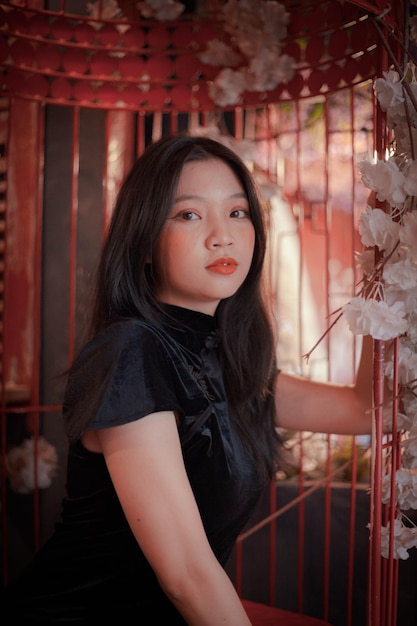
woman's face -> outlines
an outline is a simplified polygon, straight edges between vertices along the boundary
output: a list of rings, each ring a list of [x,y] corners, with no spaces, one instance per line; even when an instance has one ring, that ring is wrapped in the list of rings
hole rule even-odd
[[[220,301],[233,295],[245,280],[251,265],[255,241],[255,230],[249,214],[249,204],[242,186],[232,169],[221,160],[211,159],[204,161],[195,161],[185,165],[180,177],[174,204],[164,226],[152,260],[157,287],[157,298],[162,302],[175,305],[213,315]]]

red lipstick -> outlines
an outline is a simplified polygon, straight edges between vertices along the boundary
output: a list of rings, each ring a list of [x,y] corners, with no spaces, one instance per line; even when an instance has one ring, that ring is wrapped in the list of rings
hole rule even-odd
[[[233,258],[227,257],[225,258],[220,258],[215,260],[214,262],[207,266],[207,270],[217,273],[225,275],[231,274],[235,272],[237,268],[237,262]]]

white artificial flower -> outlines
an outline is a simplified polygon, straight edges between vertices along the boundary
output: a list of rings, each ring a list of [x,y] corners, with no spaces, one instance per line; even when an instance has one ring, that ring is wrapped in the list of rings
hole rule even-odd
[[[384,404],[384,427],[393,428],[394,416],[401,446],[400,466],[394,475],[386,474],[382,481],[382,501],[387,504],[399,509],[417,509],[417,158],[417,93],[416,64],[412,59],[404,69],[403,76],[393,70],[384,73],[384,77],[375,81],[375,91],[380,107],[386,114],[386,126],[392,133],[390,147],[392,156],[386,161],[379,161],[374,165],[368,162],[361,163],[359,167],[364,185],[373,190],[378,200],[389,204],[394,210],[394,220],[382,211],[368,208],[361,217],[359,226],[362,242],[369,247],[376,247],[382,273],[374,279],[372,259],[365,256],[359,257],[362,269],[372,282],[370,293],[384,298],[371,305],[361,299],[349,303],[344,312],[355,333],[371,334],[375,338],[387,338],[391,332],[399,338],[386,358],[384,373],[388,386],[396,399]],[[417,528],[403,525],[403,519],[396,519],[390,533],[389,525],[381,529],[381,556],[408,559],[408,549],[417,546]],[[383,329],[374,330],[379,315],[384,316],[384,307],[399,314],[396,323],[393,316],[385,317]],[[417,41],[417,16],[409,18],[410,38]],[[399,387],[394,389],[394,375]],[[411,2],[417,6],[417,0]],[[395,489],[395,496],[390,492]]]
[[[415,420],[415,416],[411,413],[407,412],[398,412],[397,415],[397,422],[398,428],[399,430],[408,431],[411,429],[413,424]]]
[[[232,67],[238,65],[242,60],[241,56],[227,44],[217,39],[208,41],[206,50],[198,55],[198,57],[202,63],[209,65],[223,67]]]
[[[279,80],[278,84],[291,81],[294,76],[295,72],[295,62],[294,58],[286,54],[282,54],[277,60],[277,68],[276,72]]]
[[[417,508],[417,474],[411,470],[403,469],[402,468],[397,470],[395,474],[396,486],[396,500],[400,508],[405,510]]]
[[[287,33],[287,25],[289,21],[290,15],[282,4],[269,0],[264,1],[260,7],[259,0],[229,0],[222,8],[225,31],[230,34],[240,51],[249,59],[254,58],[263,48],[273,48],[278,52],[281,40],[285,38]]]
[[[397,431],[410,431],[413,427],[415,420],[416,415],[411,411],[404,410],[405,412],[398,411],[398,407],[396,405],[395,409],[397,425]],[[390,431],[393,427],[393,401],[392,400],[384,402],[383,411],[383,416],[384,432]],[[389,381],[387,381],[389,389],[393,387],[389,385]],[[404,395],[401,396],[404,398]]]
[[[407,335],[410,339],[417,340],[417,307],[416,307],[413,312],[414,313],[408,314],[409,324],[409,328],[407,334]],[[417,301],[417,296],[415,299],[416,303]]]
[[[288,82],[294,76],[294,60],[287,55],[283,55],[277,58],[276,51],[265,49],[252,59],[249,65],[249,75],[248,82],[251,91],[260,91],[271,90],[283,82]]]
[[[245,60],[245,64],[238,72],[225,74],[222,70],[208,88],[209,96],[219,106],[228,106],[238,104],[243,91],[255,91],[260,92],[273,89],[279,84],[291,80],[294,74],[294,59],[286,55],[281,55],[281,41],[287,36],[287,27],[290,17],[284,5],[271,0],[265,0],[260,4],[258,0],[227,0],[221,8],[222,28],[230,37],[233,46],[239,50]],[[207,64],[222,66],[228,70],[242,61],[233,56],[228,60],[217,43],[209,42],[207,50],[198,57]],[[232,53],[231,49],[223,44],[228,55]]]
[[[393,285],[386,285],[384,290],[385,298],[384,298],[388,305],[393,305],[396,301],[403,302],[404,314],[409,323],[408,333],[409,337],[415,334],[415,330],[411,327],[417,311],[417,288],[405,290]]]
[[[406,338],[402,338],[399,343],[398,356],[398,361],[400,380],[403,384],[407,384],[417,379],[417,351],[414,342]]]
[[[379,201],[386,201],[393,207],[401,206],[404,202],[407,196],[405,189],[405,180],[404,175],[392,157],[387,161],[379,160],[374,164],[367,160],[362,161],[358,166],[361,174],[361,180],[366,187],[376,192],[376,196]]]
[[[246,0],[227,0],[221,9],[223,19],[225,23],[225,30],[228,32],[233,32],[234,29],[238,28],[239,22],[239,15],[241,20],[245,20],[245,16],[251,9],[251,2]]]
[[[385,283],[395,285],[405,291],[417,288],[417,261],[413,261],[412,259],[406,257],[396,262],[391,263],[387,263],[384,267],[383,275]]]
[[[403,394],[402,401],[405,413],[407,417],[407,420],[409,420],[408,427],[409,428],[405,427],[406,430],[410,430],[413,425],[417,424],[417,396],[413,393],[408,393]]]
[[[409,128],[407,124],[405,123],[395,127],[395,139],[396,149],[399,154],[417,154],[417,129],[414,127]]]
[[[209,85],[209,96],[220,106],[236,105],[239,101],[242,93],[246,89],[245,76],[242,72],[233,70],[229,68],[225,68],[218,74],[213,83]]]
[[[5,458],[7,474],[10,482],[10,486],[12,490],[18,493],[24,494],[32,492],[35,487],[35,446],[33,438],[26,439],[18,446],[16,446],[9,450]],[[56,472],[58,464],[58,455],[56,449],[41,436],[37,441],[36,452],[36,488],[43,489],[49,487]]]
[[[153,18],[162,21],[169,21],[177,19],[185,9],[185,5],[175,0],[146,0],[135,3],[137,7],[140,11],[142,16],[146,19]]]
[[[119,5],[117,0],[104,0],[101,2],[97,1],[95,2],[87,2],[87,11],[92,18],[96,19],[100,18],[107,19],[119,19],[122,15]],[[93,28],[98,28],[100,24],[92,22]]]
[[[375,339],[387,340],[395,338],[407,331],[408,326],[407,321],[404,317],[404,304],[401,302],[396,302],[390,306],[386,302],[376,300],[372,298],[366,299],[360,296],[355,296],[349,302],[342,307],[342,312],[352,333],[356,334],[370,335]]]
[[[287,66],[280,64],[281,58],[277,60],[276,52],[268,49],[264,49],[255,57],[251,61],[249,65],[249,71],[253,77],[251,81],[250,88],[251,91],[258,91],[271,90],[281,83],[285,75],[283,68]]]
[[[414,259],[417,259],[417,211],[414,210],[406,213],[403,218],[403,222],[402,227],[399,232],[399,238],[401,243],[408,247],[410,253]]]
[[[410,342],[408,338],[401,338],[398,347],[398,375],[399,383],[403,385],[408,385],[409,383],[417,378],[417,352],[412,342]],[[385,367],[385,374],[389,379],[393,379],[394,369],[394,364],[392,360],[386,362]]]
[[[408,195],[413,196],[417,196],[417,160],[409,160],[404,170],[405,185],[405,190]]]
[[[391,104],[387,109],[387,127],[390,129],[395,131],[395,140],[397,143],[398,137],[398,132],[401,127],[408,130],[409,125],[415,126],[417,121],[417,112],[411,99],[408,90],[412,92],[414,99],[417,97],[417,85],[414,77],[415,67],[414,63],[409,63],[404,72],[404,75],[411,72],[412,80],[408,82],[408,89],[407,91],[403,85],[403,78],[401,82],[403,98]],[[397,148],[397,155],[399,152]]]
[[[382,503],[386,503],[390,501],[391,495],[391,489],[392,479],[391,474],[385,474],[382,478],[381,495],[382,493]]]
[[[261,54],[263,50],[269,48],[265,43],[263,35],[262,28],[254,28],[253,24],[248,24],[247,27],[242,23],[240,29],[233,35],[233,39],[242,55],[248,60],[251,60]]]
[[[189,131],[192,136],[205,137],[211,138],[217,140],[218,140],[221,134],[220,130],[218,125],[213,122],[207,124],[207,126],[199,126],[201,125],[192,126]]]
[[[410,470],[417,470],[417,427],[415,424],[405,436],[402,443],[403,451],[401,457],[401,462],[403,467]]]
[[[399,238],[400,228],[400,224],[392,220],[390,215],[378,208],[373,208],[368,205],[365,210],[361,215],[359,221],[359,232],[361,236],[361,240],[365,247],[371,247],[376,246],[381,250],[386,250],[391,251],[395,246]]]
[[[374,89],[378,99],[381,109],[385,112],[391,107],[404,102],[403,89],[401,80],[397,71],[390,70],[386,72],[383,72],[384,78],[380,78],[376,79]]]
[[[417,460],[416,451],[417,447],[416,442],[414,442],[412,451],[407,447],[408,439],[404,445],[402,455],[401,457],[402,465],[407,468],[415,470],[417,469]]]
[[[287,26],[290,20],[290,13],[286,11],[285,5],[269,0],[265,0],[261,6],[261,16],[264,35],[270,45],[276,45],[287,37]],[[258,10],[259,5],[259,1],[255,0],[254,3]]]
[[[401,520],[397,518],[394,520],[393,539],[392,553],[394,558],[405,560],[409,558],[409,554],[408,550],[417,546],[417,528],[404,526]],[[390,528],[390,522],[388,522],[387,526],[382,526],[381,531],[381,553],[384,558],[388,558],[390,553],[390,539],[391,535]]]
[[[392,401],[388,401],[390,402],[384,402],[383,409],[383,422],[384,432],[387,432],[392,430],[393,426],[393,421],[392,417],[393,405]],[[397,430],[401,429],[399,425]]]

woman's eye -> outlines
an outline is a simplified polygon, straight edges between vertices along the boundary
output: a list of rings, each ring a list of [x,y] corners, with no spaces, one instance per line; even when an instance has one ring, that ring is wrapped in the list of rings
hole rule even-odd
[[[173,215],[170,219],[181,221],[190,221],[194,220],[199,219],[199,215],[193,211],[179,211],[179,212]]]
[[[191,211],[185,211],[181,213],[180,213],[178,217],[183,220],[188,221],[199,219],[199,217],[195,212]]]
[[[248,210],[240,209],[235,209],[235,210],[231,212],[230,217],[235,218],[241,218],[250,217],[249,212]]]

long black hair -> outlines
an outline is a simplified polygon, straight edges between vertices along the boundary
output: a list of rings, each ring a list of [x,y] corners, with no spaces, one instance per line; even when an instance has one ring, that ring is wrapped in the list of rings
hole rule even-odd
[[[275,340],[263,278],[263,266],[266,248],[266,231],[262,204],[253,177],[239,156],[232,150],[221,143],[209,138],[179,134],[165,136],[148,147],[135,163],[120,189],[98,266],[89,334],[94,335],[111,323],[123,319],[139,317],[155,320],[161,315],[149,261],[173,204],[180,175],[185,164],[194,161],[220,159],[232,169],[245,191],[255,232],[255,243],[252,263],[246,279],[234,295],[220,302],[216,312],[221,338],[220,357],[232,420],[242,442],[251,452],[262,474],[272,476],[276,466],[279,439],[275,427],[275,408],[273,388],[276,375]]]

